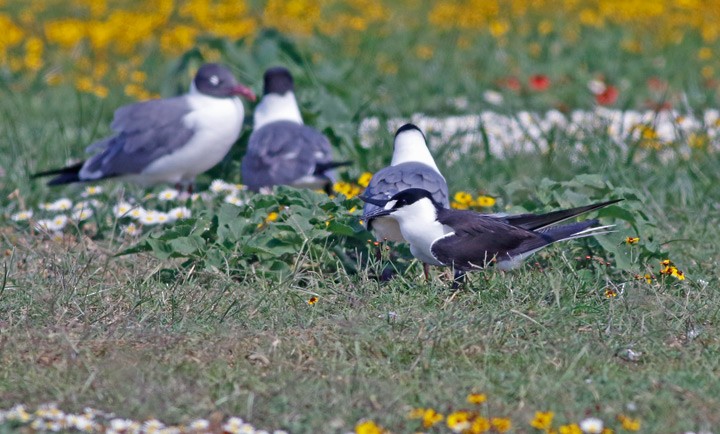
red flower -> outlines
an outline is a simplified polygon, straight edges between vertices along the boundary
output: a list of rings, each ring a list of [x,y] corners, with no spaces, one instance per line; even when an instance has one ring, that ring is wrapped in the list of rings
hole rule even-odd
[[[667,82],[661,78],[653,76],[647,80],[647,86],[651,91],[661,93],[666,91],[667,87]]]
[[[612,105],[616,103],[619,95],[619,91],[615,86],[611,85],[607,85],[605,89],[602,93],[596,95],[595,98],[597,103],[601,105]]]
[[[529,85],[531,90],[539,92],[547,90],[550,86],[550,79],[546,75],[540,74],[535,74],[529,78]]]
[[[498,85],[500,86],[516,92],[520,91],[521,87],[521,83],[516,77],[512,76],[507,77],[503,78],[498,81]]]

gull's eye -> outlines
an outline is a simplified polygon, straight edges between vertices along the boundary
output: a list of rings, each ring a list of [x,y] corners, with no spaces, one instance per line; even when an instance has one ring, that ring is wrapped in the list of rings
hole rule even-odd
[[[217,86],[220,82],[220,80],[218,76],[216,75],[212,75],[209,79],[209,81],[212,85]]]

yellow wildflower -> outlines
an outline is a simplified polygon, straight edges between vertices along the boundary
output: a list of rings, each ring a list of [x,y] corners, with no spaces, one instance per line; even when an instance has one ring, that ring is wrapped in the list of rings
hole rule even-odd
[[[378,425],[372,420],[368,420],[357,424],[355,428],[355,434],[382,434],[386,432],[382,427]]]
[[[468,403],[473,404],[480,404],[485,402],[487,398],[486,394],[478,393],[473,393],[468,395],[466,399]]]
[[[553,26],[552,21],[551,21],[547,19],[543,19],[538,25],[538,31],[540,34],[544,36],[552,32],[553,28]]]
[[[545,430],[549,429],[551,427],[554,416],[554,412],[550,411],[546,412],[541,412],[539,411],[535,413],[534,419],[530,423],[531,426],[538,429]]]
[[[618,291],[612,288],[606,288],[604,293],[606,298],[611,299],[609,298],[614,298],[618,296]]]
[[[703,60],[708,60],[712,58],[713,56],[712,49],[708,47],[702,47],[698,52],[698,59]]]
[[[486,417],[478,416],[473,420],[469,430],[470,434],[478,434],[483,433],[489,431],[491,427],[491,423]]]
[[[438,413],[432,408],[429,408],[424,411],[422,416],[423,422],[423,428],[429,428],[433,426],[442,421],[444,417],[442,414]]]
[[[373,174],[369,172],[363,172],[358,179],[357,183],[362,187],[366,187],[369,185],[370,181],[372,178]]]
[[[679,280],[685,280],[685,276],[683,272],[675,267],[672,267],[671,271],[671,275]]]
[[[311,298],[307,300],[307,304],[312,306],[313,305],[317,303],[319,299],[317,296],[312,296]]]
[[[639,419],[631,418],[623,415],[619,415],[617,419],[621,422],[622,428],[628,431],[640,431],[641,423]]]
[[[469,205],[472,201],[472,195],[468,193],[463,191],[458,191],[453,197],[454,201],[464,205]]]
[[[494,206],[496,202],[495,198],[488,196],[487,196],[482,195],[477,198],[476,202],[478,206],[483,207],[490,207]]]
[[[626,244],[630,245],[639,243],[640,238],[638,237],[632,237],[628,236],[625,240]]]
[[[424,416],[426,409],[422,408],[415,408],[408,413],[408,418],[413,419],[420,419]],[[368,242],[372,242],[372,240],[368,240]]]
[[[428,60],[432,58],[434,53],[434,52],[433,48],[427,45],[420,45],[415,48],[415,53],[418,58],[422,60]]]
[[[280,215],[276,212],[270,212],[266,218],[265,219],[266,222],[273,222],[277,220],[279,216]]]
[[[94,85],[92,81],[89,77],[80,77],[75,80],[75,87],[79,92],[88,93],[92,92]]]
[[[449,428],[454,432],[461,432],[467,429],[471,426],[470,420],[472,415],[470,412],[461,410],[449,414],[446,418],[446,423]]]
[[[582,434],[582,430],[580,428],[577,424],[572,424],[568,425],[563,425],[559,427],[559,434]]]
[[[491,418],[490,422],[492,426],[497,432],[502,433],[509,431],[512,427],[511,419],[507,418]]]

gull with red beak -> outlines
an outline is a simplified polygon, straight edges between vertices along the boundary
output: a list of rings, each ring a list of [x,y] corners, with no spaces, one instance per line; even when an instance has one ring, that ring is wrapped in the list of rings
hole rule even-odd
[[[240,136],[244,119],[244,108],[239,96],[254,102],[256,96],[249,88],[238,83],[230,70],[220,64],[205,64],[198,69],[187,94],[171,98],[150,100],[121,107],[115,111],[111,127],[116,134],[93,143],[85,150],[96,154],[86,160],[71,166],[37,173],[33,177],[56,175],[47,185],[58,185],[79,182],[93,182],[110,178],[129,181],[144,185],[170,183],[191,188],[195,177],[213,167],[223,159]]]

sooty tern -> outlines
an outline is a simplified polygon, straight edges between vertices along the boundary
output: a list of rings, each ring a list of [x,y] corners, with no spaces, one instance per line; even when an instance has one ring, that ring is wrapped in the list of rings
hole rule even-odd
[[[608,233],[611,226],[596,226],[599,220],[593,219],[560,225],[556,224],[574,217],[613,204],[623,199],[612,200],[575,208],[540,214],[498,215],[485,215],[471,211],[447,209],[437,202],[427,190],[412,188],[397,193],[390,198],[381,200],[364,197],[360,199],[377,206],[370,218],[388,217],[397,220],[404,239],[410,244],[410,250],[415,257],[427,264],[449,266],[460,272],[481,269],[492,264],[503,270],[515,268],[526,258],[541,249],[557,241],[586,237]]]

